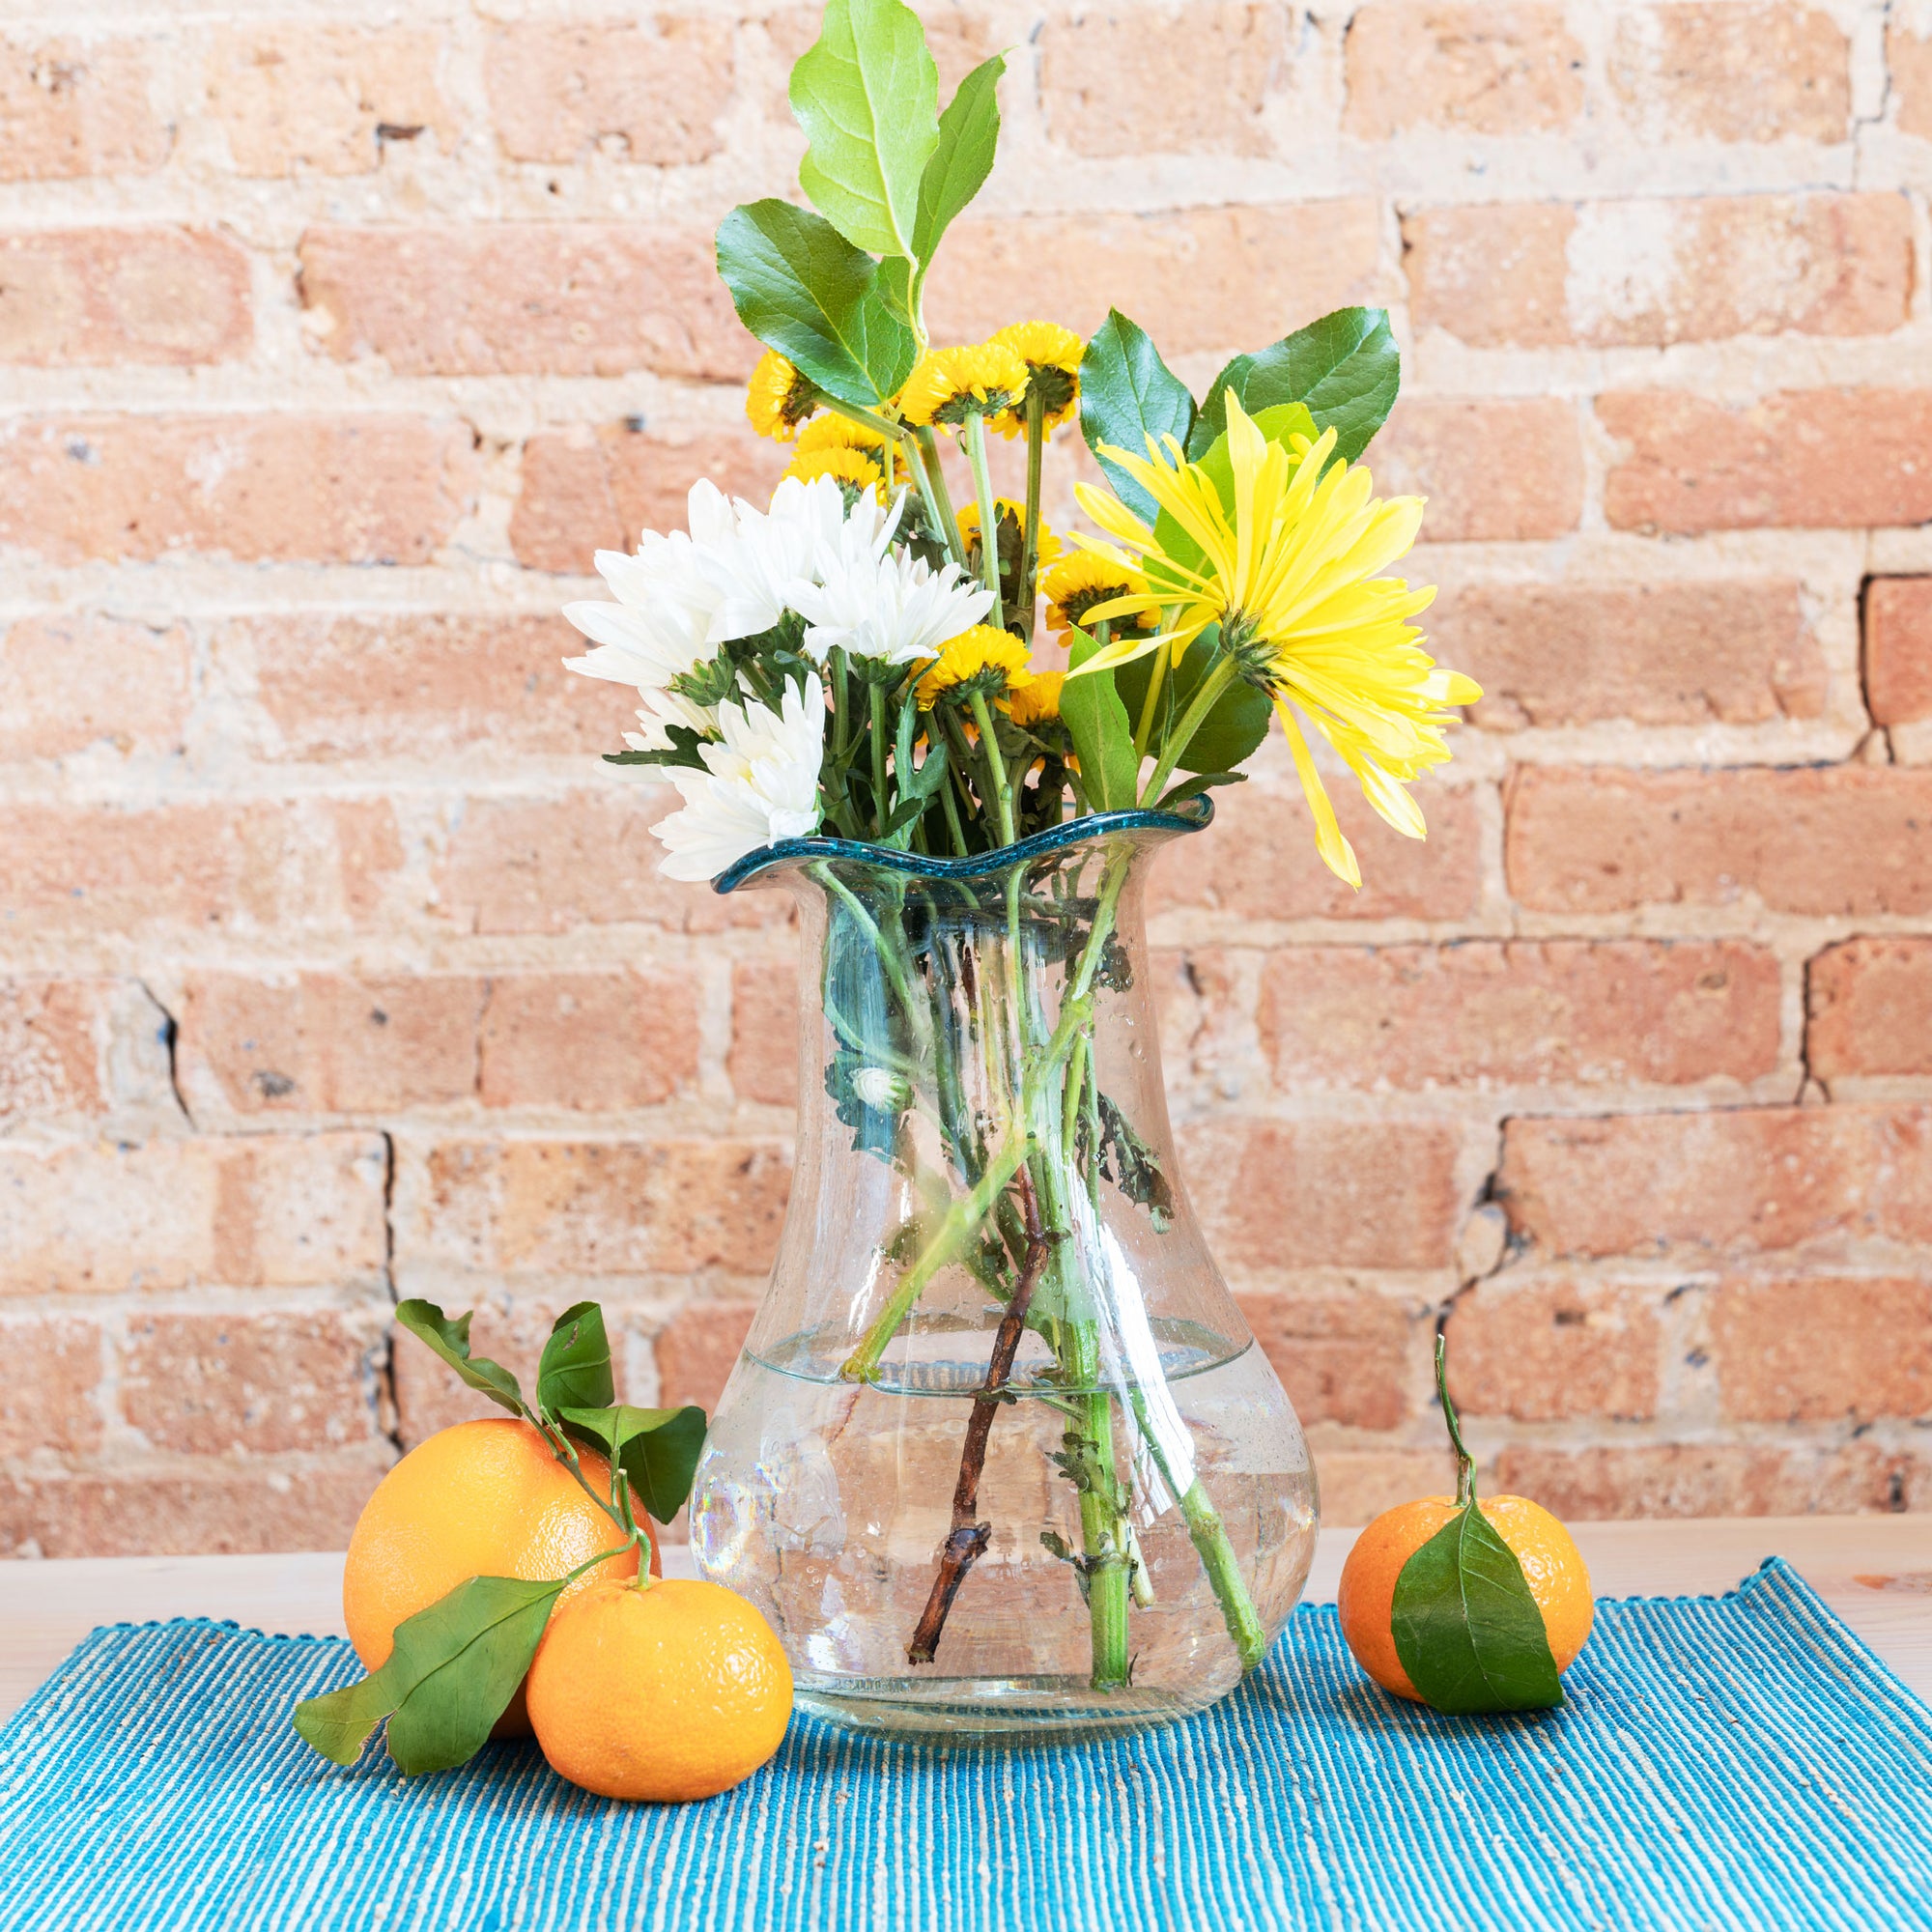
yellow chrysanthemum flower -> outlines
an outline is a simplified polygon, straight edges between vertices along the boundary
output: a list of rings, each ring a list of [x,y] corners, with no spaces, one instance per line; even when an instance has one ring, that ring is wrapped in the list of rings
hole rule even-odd
[[[1424,511],[1421,497],[1376,499],[1367,468],[1333,460],[1335,432],[1286,448],[1267,440],[1229,391],[1227,415],[1233,503],[1225,505],[1212,476],[1168,437],[1142,458],[1109,446],[1104,452],[1146,489],[1193,547],[1177,554],[1110,493],[1083,484],[1075,491],[1083,507],[1115,544],[1076,536],[1075,541],[1116,566],[1142,569],[1150,588],[1089,610],[1089,619],[1181,606],[1176,628],[1158,637],[1117,643],[1088,662],[1095,667],[1126,661],[1165,644],[1178,654],[1214,621],[1242,673],[1272,696],[1315,821],[1320,854],[1334,872],[1359,888],[1360,870],[1313,762],[1299,721],[1303,717],[1343,756],[1378,814],[1406,837],[1426,838],[1423,815],[1404,786],[1450,755],[1443,734],[1451,707],[1474,702],[1482,694],[1473,680],[1440,667],[1419,647],[1424,634],[1406,622],[1433,602],[1434,588],[1378,576],[1412,545]]]
[[[991,696],[1021,690],[1033,683],[1033,674],[1028,668],[1028,646],[1006,630],[980,623],[948,641],[923,674],[916,690],[919,708],[928,711],[944,693],[974,681]]]
[[[1009,325],[994,333],[988,342],[1010,348],[1027,366],[1030,387],[1038,389],[1044,411],[1043,427],[1048,433],[1072,417],[1078,404],[1080,369],[1086,344],[1077,333],[1054,324],[1037,321]],[[1025,434],[1025,411],[1022,406],[1000,415],[989,425],[1009,439]]]
[[[1043,566],[1062,556],[1064,547],[1042,516],[1037,539],[1037,565]],[[970,500],[956,510],[956,521],[962,536],[969,544],[977,544],[980,526],[980,510],[977,500]],[[994,499],[996,520],[1004,513],[1010,513],[1023,535],[1026,528],[1026,510],[1023,502],[1002,497]]]
[[[816,391],[811,384],[789,361],[775,351],[767,350],[758,359],[748,388],[746,412],[757,434],[782,441],[791,440],[801,423],[810,416],[816,407]]]
[[[783,477],[807,481],[825,475],[881,494],[886,476],[874,455],[851,446],[834,446],[799,453],[786,468]]]
[[[928,351],[907,381],[898,398],[902,419],[916,425],[957,425],[972,415],[993,415],[1013,406],[1024,393],[1029,378],[1026,364],[1011,349],[994,341],[980,346]]]
[[[1045,619],[1050,630],[1060,634],[1085,624],[1087,613],[1097,606],[1146,594],[1148,581],[1137,571],[1123,567],[1086,551],[1076,551],[1054,564],[1041,578],[1041,588],[1049,601]],[[1158,620],[1155,612],[1128,613],[1126,620],[1137,630],[1149,629]]]
[[[1028,728],[1059,719],[1061,695],[1065,675],[1058,670],[1034,674],[1030,682],[1012,689],[1003,706],[1015,724]]]

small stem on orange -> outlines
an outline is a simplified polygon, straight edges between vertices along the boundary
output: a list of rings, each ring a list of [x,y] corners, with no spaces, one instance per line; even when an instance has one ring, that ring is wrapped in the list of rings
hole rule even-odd
[[[1459,1464],[1457,1498],[1457,1508],[1464,1508],[1475,1501],[1474,1460],[1466,1448],[1462,1435],[1458,1414],[1446,1387],[1446,1335],[1438,1328],[1435,1347],[1435,1367],[1437,1395]]]

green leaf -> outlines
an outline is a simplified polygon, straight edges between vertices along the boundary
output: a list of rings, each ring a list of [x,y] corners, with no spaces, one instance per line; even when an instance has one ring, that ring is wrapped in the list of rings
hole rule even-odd
[[[538,1401],[540,1407],[554,1415],[571,1406],[597,1407],[613,1402],[614,1392],[611,1351],[601,1309],[594,1301],[575,1305],[558,1317],[542,1351],[538,1377]]]
[[[1246,781],[1246,774],[1235,772],[1213,772],[1197,775],[1170,788],[1157,803],[1157,810],[1170,810],[1214,787],[1231,785]]]
[[[619,1405],[572,1408],[562,1411],[562,1420],[587,1437],[622,1468],[636,1495],[654,1521],[668,1522],[688,1497],[706,1434],[706,1413],[697,1406],[653,1409]]]
[[[827,393],[855,406],[875,407],[898,391],[918,357],[917,338],[879,287],[879,266],[810,211],[773,198],[732,209],[720,225],[716,243],[718,267],[743,324],[753,336],[779,352]]]
[[[1192,773],[1228,774],[1251,757],[1265,739],[1274,711],[1264,693],[1238,679],[1220,697],[1180,754],[1178,769]],[[1219,639],[1219,626],[1209,626],[1190,646],[1179,665],[1171,668],[1164,681],[1160,705],[1169,722],[1179,722],[1213,665]],[[1131,719],[1137,726],[1157,653],[1151,653],[1115,668],[1116,685]],[[1158,726],[1150,743],[1159,745],[1163,734]]]
[[[440,1307],[422,1298],[403,1301],[396,1309],[396,1320],[448,1364],[468,1386],[480,1392],[517,1415],[528,1413],[516,1377],[494,1361],[469,1355],[469,1332],[473,1313],[468,1312],[452,1320],[445,1317]]]
[[[793,65],[789,90],[791,107],[810,145],[799,170],[801,184],[812,202],[849,242],[875,255],[912,257],[923,172],[939,142],[936,69],[918,16],[900,0],[827,0],[819,40]]]
[[[950,224],[976,197],[993,167],[1001,125],[995,88],[1006,68],[1004,55],[994,55],[972,71],[960,84],[938,122],[938,143],[922,176],[912,247],[919,264],[916,287],[922,286],[939,242]]]
[[[1337,454],[1351,463],[1360,456],[1388,414],[1400,386],[1400,357],[1384,310],[1355,307],[1335,311],[1255,355],[1236,356],[1215,378],[1188,441],[1189,456],[1199,459],[1226,429],[1226,391],[1232,386],[1243,409],[1252,415],[1278,404],[1305,404],[1318,432],[1332,426],[1337,431]]]
[[[1081,431],[1122,500],[1146,522],[1153,520],[1155,503],[1132,477],[1099,451],[1102,443],[1119,447],[1137,457],[1145,456],[1147,436],[1172,435],[1185,445],[1196,415],[1191,392],[1170,372],[1148,335],[1116,309],[1087,344],[1081,366]]]
[[[1080,762],[1081,784],[1094,810],[1102,811],[1131,808],[1137,803],[1139,761],[1133,749],[1134,727],[1117,688],[1115,669],[1105,669],[1067,679],[1062,688],[1061,712]],[[1095,639],[1076,630],[1069,650],[1069,670],[1083,664],[1101,647]]]
[[[1392,1630],[1398,1656],[1419,1694],[1437,1710],[1457,1715],[1553,1708],[1565,1701],[1544,1621],[1516,1556],[1472,1501],[1408,1558],[1398,1577],[1393,1600]]]
[[[388,1718],[387,1747],[391,1757],[407,1776],[453,1768],[474,1756],[510,1702],[529,1666],[563,1581],[476,1577],[396,1627],[392,1655],[381,1669],[353,1686],[297,1705],[294,1727],[317,1750],[337,1764],[354,1764],[376,1726]]]

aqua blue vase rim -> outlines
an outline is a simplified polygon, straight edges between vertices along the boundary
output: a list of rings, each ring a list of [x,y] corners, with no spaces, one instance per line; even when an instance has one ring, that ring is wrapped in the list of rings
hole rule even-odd
[[[881,847],[870,842],[820,836],[783,840],[747,855],[713,879],[714,891],[722,895],[737,890],[778,867],[800,866],[831,859],[848,860],[923,878],[962,880],[982,878],[1092,840],[1117,834],[1147,833],[1184,834],[1206,829],[1215,816],[1212,799],[1203,793],[1171,810],[1145,809],[1122,810],[1070,819],[1010,845],[965,858],[942,859]]]

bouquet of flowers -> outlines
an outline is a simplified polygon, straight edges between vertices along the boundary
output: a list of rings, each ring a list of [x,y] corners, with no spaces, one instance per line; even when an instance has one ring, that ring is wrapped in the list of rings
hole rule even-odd
[[[1478,688],[1430,658],[1415,620],[1434,593],[1385,574],[1416,539],[1420,498],[1378,499],[1361,458],[1398,391],[1398,353],[1382,311],[1346,308],[1226,364],[1199,403],[1141,328],[1116,309],[1088,340],[1052,321],[1020,320],[975,345],[931,341],[924,296],[936,249],[992,171],[1003,56],[971,71],[943,109],[920,20],[900,0],[829,0],[820,37],[792,71],[790,100],[810,142],[799,175],[811,209],[773,198],[734,209],[717,232],[717,263],[746,327],[766,346],[746,403],[753,426],[795,453],[765,508],[696,482],[686,530],[644,534],[635,554],[597,554],[613,601],[573,603],[565,614],[594,646],[571,668],[639,691],[638,726],[610,763],[676,785],[684,805],[655,827],[670,877],[731,883],[780,851],[795,854],[829,896],[817,986],[830,1035],[826,1083],[856,1151],[895,1171],[903,1209],[874,1243],[873,1291],[838,1375],[860,1387],[891,1377],[889,1350],[924,1318],[993,1326],[980,1390],[994,1394],[1021,1372],[1056,1405],[1060,1465],[1079,1504],[1078,1581],[1092,1620],[1094,1689],[1127,1681],[1126,1608],[1151,1587],[1134,1526],[1136,1480],[1179,1503],[1244,1666],[1257,1661],[1264,1636],[1212,1500],[1149,1387],[1107,1374],[1111,1261],[1098,1203],[1107,1189],[1160,1227],[1173,1199],[1157,1130],[1143,1131],[1102,1083],[1095,1003],[1125,981],[1117,927],[1129,853],[1097,847],[1091,866],[987,864],[1058,829],[1181,810],[1210,788],[1236,783],[1276,722],[1287,739],[1327,867],[1360,885],[1311,748],[1319,739],[1399,833],[1425,836],[1408,782],[1449,755],[1443,728]],[[987,1541],[975,1505],[992,1407],[975,1405],[948,1537],[907,1655],[930,1660],[960,1580]],[[1051,531],[1040,515],[1044,457],[1077,424],[1108,483],[1076,490],[1092,530]],[[989,437],[1024,440],[1024,495],[997,497],[987,456]],[[887,864],[876,892],[854,885],[854,850]]]

